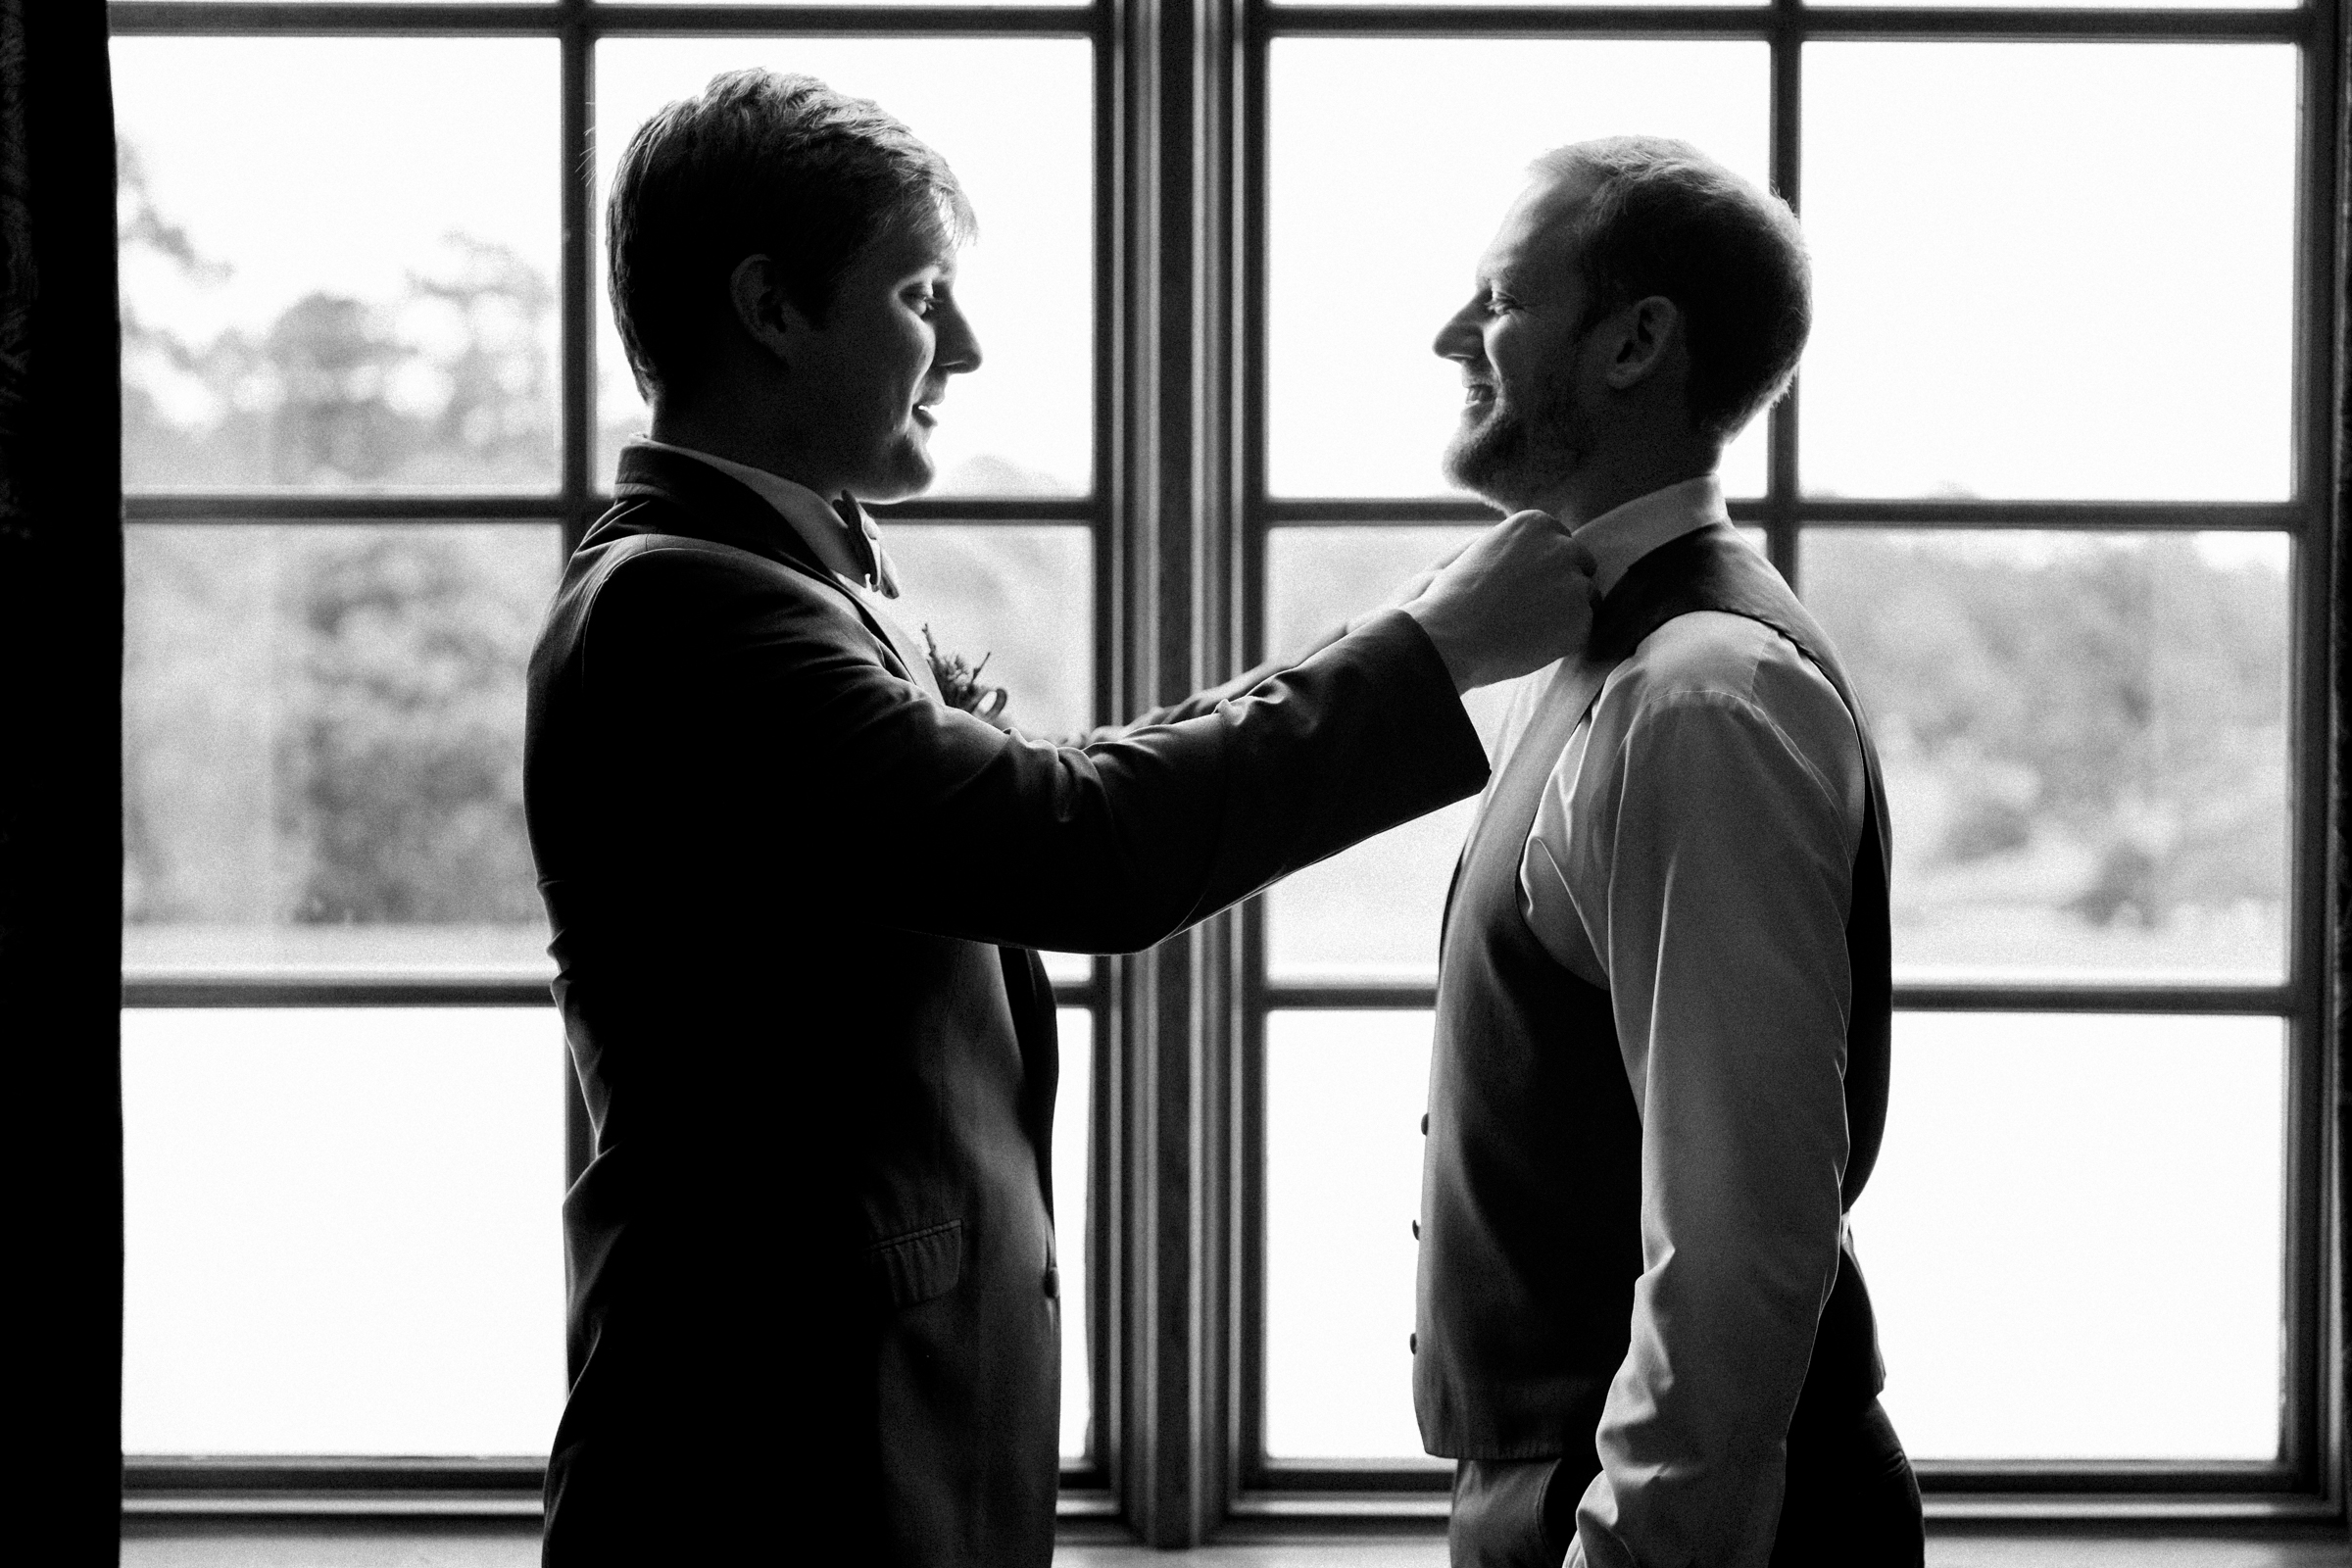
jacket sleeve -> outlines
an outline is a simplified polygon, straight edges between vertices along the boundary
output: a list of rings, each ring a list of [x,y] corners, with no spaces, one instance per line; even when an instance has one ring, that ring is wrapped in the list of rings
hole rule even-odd
[[[719,818],[825,824],[796,852],[858,873],[824,878],[845,913],[935,934],[1063,951],[1135,952],[1359,839],[1475,792],[1486,778],[1486,758],[1437,652],[1411,617],[1395,612],[1243,694],[1219,698],[1199,715],[1081,748],[1031,741],[937,704],[885,667],[869,633],[820,589],[800,590],[707,552],[651,551],[624,564],[601,589],[583,644],[581,678],[595,706],[611,712]],[[756,865],[763,847],[752,842],[742,852]]]
[[[1212,712],[1222,703],[1236,700],[1277,676],[1296,667],[1348,636],[1346,624],[1323,632],[1294,658],[1268,660],[1229,681],[1195,694],[1178,703],[1151,710],[1124,725],[1098,730],[1088,738],[1092,741],[1109,740],[1134,729],[1181,722]]]

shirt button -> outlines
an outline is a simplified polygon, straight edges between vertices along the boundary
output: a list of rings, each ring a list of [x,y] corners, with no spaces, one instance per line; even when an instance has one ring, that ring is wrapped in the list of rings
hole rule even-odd
[[[1408,1335],[1408,1353],[1417,1354],[1417,1331]]]
[[[1420,1131],[1425,1137],[1429,1131],[1429,1117],[1427,1112],[1424,1112],[1420,1120]]]
[[[1050,1299],[1058,1298],[1058,1268],[1049,1266],[1043,1273],[1043,1295]]]
[[[1420,1227],[1417,1218],[1411,1222],[1411,1232],[1414,1240],[1418,1241],[1420,1238]]]

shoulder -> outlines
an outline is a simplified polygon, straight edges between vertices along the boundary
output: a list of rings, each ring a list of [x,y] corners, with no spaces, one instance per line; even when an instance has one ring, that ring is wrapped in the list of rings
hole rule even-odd
[[[1864,759],[1857,721],[1823,671],[1789,640],[1759,620],[1731,612],[1706,611],[1684,614],[1664,624],[1613,672],[1593,712],[1594,747],[1615,753],[1624,767],[1650,777],[1644,787],[1678,792],[1748,789],[1760,773],[1788,772],[1858,813],[1864,785]]]
[[[657,532],[632,532],[602,542],[593,541],[575,558],[588,605],[600,620],[615,613],[638,616],[696,618],[737,612],[835,615],[847,621],[855,616],[841,596],[793,567],[724,543]]]
[[[554,615],[563,642],[605,668],[632,668],[648,676],[728,666],[754,649],[784,655],[789,660],[876,660],[871,641],[846,598],[790,566],[725,544],[661,532],[631,531],[601,539],[593,535],[571,562]]]
[[[1647,714],[1689,709],[1716,710],[1728,715],[1750,714],[1762,720],[1852,729],[1852,718],[1828,677],[1794,644],[1768,625],[1747,615],[1701,610],[1670,619],[1644,640],[1611,676],[1602,703],[1619,710],[1628,723]]]

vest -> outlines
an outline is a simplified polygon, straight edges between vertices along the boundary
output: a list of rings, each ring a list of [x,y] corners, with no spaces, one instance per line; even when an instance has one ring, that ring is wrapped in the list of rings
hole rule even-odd
[[[1619,1050],[1608,995],[1555,961],[1528,928],[1520,906],[1520,859],[1547,780],[1586,710],[1556,704],[1535,715],[1490,789],[1455,870],[1443,928],[1425,1158],[1413,1383],[1418,1420],[1429,1452],[1464,1458],[1518,1459],[1591,1453],[1607,1391],[1629,1348],[1634,1288],[1640,1274],[1641,1123]],[[1587,659],[1604,667],[1620,662],[1667,620],[1701,610],[1735,613],[1768,625],[1822,670],[1855,718],[1865,754],[1867,808],[1846,931],[1853,983],[1844,1092],[1850,1152],[1840,1192],[1849,1210],[1877,1159],[1886,1109],[1890,994],[1886,811],[1879,765],[1857,704],[1828,640],[1775,570],[1725,524],[1686,534],[1641,559],[1600,605]],[[1838,1272],[1821,1317],[1795,1423],[1859,1412],[1884,1384],[1873,1314],[1851,1246],[1841,1242]]]

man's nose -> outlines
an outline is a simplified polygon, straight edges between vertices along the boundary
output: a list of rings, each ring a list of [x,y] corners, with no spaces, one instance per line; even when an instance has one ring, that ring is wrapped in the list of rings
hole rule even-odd
[[[1433,343],[1433,350],[1439,357],[1465,363],[1483,358],[1483,340],[1476,324],[1475,314],[1478,302],[1474,301],[1465,306],[1444,324]]]
[[[947,373],[964,373],[977,369],[982,363],[983,354],[975,333],[959,307],[953,307],[947,312],[941,327],[935,361],[938,368]]]

